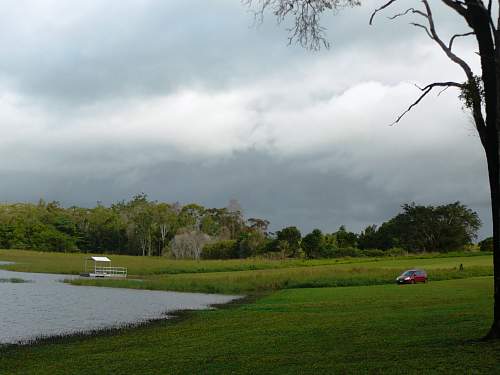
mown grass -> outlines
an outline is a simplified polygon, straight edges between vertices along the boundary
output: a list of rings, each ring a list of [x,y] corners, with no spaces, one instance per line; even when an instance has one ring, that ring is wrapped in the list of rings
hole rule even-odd
[[[226,309],[192,312],[188,318],[174,322],[164,321],[106,336],[59,339],[31,346],[0,348],[0,374],[87,374],[106,373],[129,374],[331,374],[401,374],[458,373],[491,374],[500,373],[499,343],[477,341],[487,331],[491,317],[492,278],[473,278],[409,286],[386,285],[361,287],[281,290],[249,304]]]

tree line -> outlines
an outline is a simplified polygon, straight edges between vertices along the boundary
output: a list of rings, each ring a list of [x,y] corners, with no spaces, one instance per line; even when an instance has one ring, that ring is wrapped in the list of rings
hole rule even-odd
[[[350,232],[344,225],[332,233],[324,233],[318,228],[303,236],[299,229],[293,225],[274,232],[269,231],[269,221],[261,218],[244,218],[241,207],[234,199],[225,208],[206,208],[197,204],[183,205],[152,201],[144,194],[138,194],[128,201],[121,201],[108,207],[99,203],[93,208],[70,207],[65,209],[57,202],[0,204],[0,249],[25,249],[67,252],[89,252],[199,259],[224,259],[263,256],[284,258],[289,257],[323,258],[351,256],[399,254],[403,252],[447,251],[464,249],[476,240],[481,221],[476,213],[459,202],[439,206],[404,204],[400,213],[379,226],[370,225],[359,233]],[[491,239],[480,242],[482,250],[490,250]]]

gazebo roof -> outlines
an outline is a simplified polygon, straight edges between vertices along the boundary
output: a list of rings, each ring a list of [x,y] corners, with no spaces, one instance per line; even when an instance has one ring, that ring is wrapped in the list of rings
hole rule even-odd
[[[92,256],[90,259],[94,260],[92,261],[101,262],[111,262],[111,260],[109,258],[101,256]]]

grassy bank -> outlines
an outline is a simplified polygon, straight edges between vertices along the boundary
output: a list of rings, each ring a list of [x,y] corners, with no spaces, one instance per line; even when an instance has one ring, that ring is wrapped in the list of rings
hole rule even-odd
[[[114,264],[128,267],[130,278],[125,280],[79,279],[70,282],[76,285],[85,285],[157,290],[191,291],[211,293],[242,294],[250,294],[283,289],[299,288],[376,285],[393,283],[396,276],[406,269],[413,268],[423,268],[427,270],[431,281],[492,275],[492,259],[490,254],[466,253],[462,254],[429,254],[417,256],[406,256],[390,258],[354,258],[311,260],[269,260],[263,259],[187,261],[158,258],[122,256],[111,256]],[[0,250],[0,260],[17,262],[1,267],[9,270],[32,272],[45,272],[65,274],[77,274],[81,271],[86,254],[68,254],[10,250]],[[465,268],[459,272],[460,263]]]
[[[174,322],[165,321],[108,336],[63,339],[27,347],[11,347],[0,349],[0,374],[93,374],[98,373],[185,374],[268,373],[291,374],[372,373],[466,373],[491,374],[500,372],[499,356],[500,344],[475,341],[487,330],[491,317],[492,278],[475,278],[469,279],[435,282],[426,285],[406,286],[389,285],[362,287],[283,290],[246,305],[233,308],[190,313],[190,318]]]
[[[143,257],[119,255],[110,255],[114,265],[127,267],[131,276],[164,275],[191,273],[224,272],[309,267],[348,264],[346,265],[373,263],[373,268],[386,263],[391,264],[395,261],[407,261],[406,265],[413,264],[419,259],[443,259],[446,263],[455,266],[464,259],[472,265],[486,265],[490,263],[491,253],[472,253],[435,253],[387,258],[348,258],[309,260],[299,259],[271,260],[258,258],[223,260],[177,260],[155,257]],[[83,271],[84,260],[93,254],[73,253],[42,252],[23,250],[0,250],[0,261],[16,262],[10,265],[0,265],[1,269],[23,272],[66,274],[78,274]],[[404,263],[400,264],[405,267]]]
[[[394,283],[395,278],[404,268],[382,268],[355,267],[343,269],[335,266],[321,266],[323,267],[295,268],[232,272],[200,273],[150,277],[139,280],[79,279],[68,281],[74,285],[98,286],[155,290],[165,290],[195,292],[231,294],[249,294],[282,289],[335,287],[377,285]],[[431,281],[455,279],[492,275],[492,268],[487,266],[466,266],[463,272],[455,268],[446,268],[428,269]]]
[[[132,288],[139,289],[189,291],[212,293],[239,294],[249,294],[282,289],[320,287],[357,286],[376,285],[393,283],[396,276],[406,269],[413,268],[426,268],[431,281],[463,278],[492,275],[491,255],[471,257],[419,258],[405,257],[390,259],[381,259],[349,262],[348,260],[334,264],[293,267],[246,271],[214,272],[168,275],[143,275],[140,280],[123,280],[79,279],[70,281],[75,285],[85,285]],[[458,270],[461,263],[464,267],[463,271]]]

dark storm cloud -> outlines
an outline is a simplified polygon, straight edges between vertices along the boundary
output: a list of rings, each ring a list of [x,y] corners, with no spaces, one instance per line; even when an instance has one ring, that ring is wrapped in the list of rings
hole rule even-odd
[[[185,204],[194,201],[210,207],[224,207],[231,197],[239,200],[247,217],[263,217],[271,220],[274,231],[286,225],[298,225],[304,232],[318,227],[325,231],[333,231],[343,224],[354,230],[360,230],[371,224],[379,224],[398,213],[401,204],[409,202],[442,204],[449,202],[451,197],[459,197],[467,204],[481,213],[487,219],[488,200],[485,181],[478,182],[477,177],[483,178],[482,173],[457,177],[450,173],[450,168],[456,165],[451,158],[436,169],[447,179],[456,180],[459,184],[439,190],[440,180],[430,185],[428,181],[395,192],[381,185],[375,187],[369,178],[356,178],[340,172],[322,173],[305,167],[300,160],[280,162],[266,154],[255,151],[247,151],[210,166],[203,162],[167,162],[108,175],[81,176],[76,174],[61,174],[54,170],[25,174],[1,173],[0,178],[9,183],[2,187],[2,196],[16,201],[21,196],[30,201],[35,201],[41,198],[48,200],[58,200],[67,205],[77,204],[90,207],[98,201],[110,204],[120,199],[127,199],[140,192],[148,192],[150,198],[170,202],[179,201]],[[433,191],[429,199],[422,199],[421,191]],[[481,186],[480,194],[474,190],[474,186]],[[413,172],[421,172],[414,165]]]
[[[11,1],[0,14],[2,25],[0,59],[0,76],[5,82],[24,94],[58,101],[86,102],[108,99],[113,97],[163,95],[180,88],[194,85],[218,87],[250,78],[254,74],[266,74],[283,58],[292,57],[292,52],[284,42],[285,32],[278,33],[274,24],[252,28],[252,19],[238,2],[202,1],[198,0],[178,1],[89,1],[77,0],[68,5],[60,1],[42,1],[28,2]],[[295,49],[300,55],[305,53],[299,49]]]
[[[252,27],[252,17],[238,1],[82,0],[7,0],[0,13],[0,125],[3,134],[0,140],[0,198],[6,201],[60,200],[66,205],[93,205],[98,200],[109,204],[143,191],[156,200],[198,202],[208,206],[224,206],[230,198],[239,198],[247,215],[269,218],[275,229],[285,225],[299,225],[305,232],[315,227],[332,232],[342,223],[355,230],[393,217],[403,202],[444,203],[459,200],[479,211],[485,224],[483,235],[489,232],[488,195],[484,157],[477,138],[452,89],[437,98],[429,97],[397,127],[386,126],[419,94],[412,82],[423,84],[433,80],[463,80],[462,74],[420,33],[402,19],[394,23],[381,16],[373,27],[367,26],[371,5],[324,18],[334,48],[314,53],[286,44],[286,24],[278,28],[270,15],[262,26]],[[437,5],[435,13],[442,36],[464,31],[450,12]],[[477,65],[470,41],[462,40],[456,43],[457,50]]]
[[[44,100],[69,101],[74,105],[117,97],[163,95],[183,87],[200,86],[220,88],[283,71],[290,62],[309,64],[316,58],[325,56],[326,52],[310,53],[294,45],[286,46],[286,24],[278,28],[271,16],[263,24],[253,25],[251,13],[236,0],[230,2],[195,0],[173,1],[117,1],[77,0],[70,3],[46,0],[24,1],[9,0],[0,12],[1,31],[0,36],[0,80],[26,95],[32,95]],[[345,17],[325,16],[325,23],[328,27],[328,34],[333,40],[333,52],[351,47],[353,59],[361,51],[374,50],[407,43],[408,39],[424,40],[425,35],[416,33],[404,22],[390,23],[381,15],[376,27],[369,27],[367,23],[371,9],[367,6],[347,11]],[[442,12],[446,17],[440,21],[446,26],[453,25],[449,12]],[[389,37],[393,45],[381,43]],[[405,54],[413,55],[410,48]],[[394,33],[394,27],[398,27],[398,33]]]

